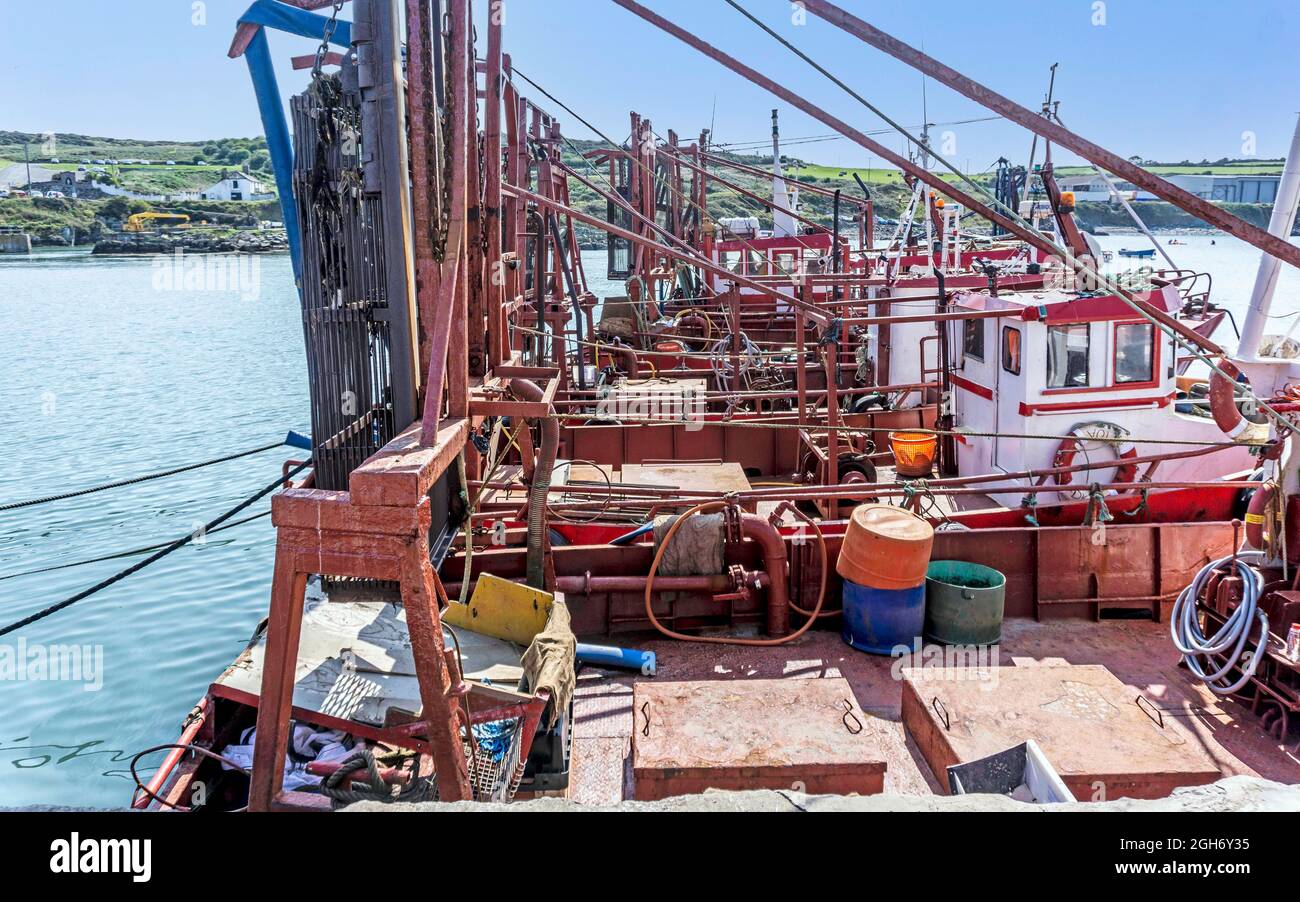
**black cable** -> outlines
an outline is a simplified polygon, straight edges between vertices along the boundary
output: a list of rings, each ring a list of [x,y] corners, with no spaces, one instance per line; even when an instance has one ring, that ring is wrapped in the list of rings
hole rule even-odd
[[[267,495],[271,494],[285,482],[312,465],[310,461],[301,464],[233,508],[207,524],[202,528],[172,542],[151,556],[85,590],[7,626],[0,628],[0,637],[47,617],[108,587],[159,560],[174,551],[190,543],[200,531],[205,534]]]
[[[140,555],[166,547],[167,543],[164,543],[131,550],[118,552],[94,558],[8,574],[0,575],[0,581],[26,576],[56,571],[115,559]],[[206,533],[209,535],[224,531],[270,515],[270,510],[230,523]]]
[[[225,456],[156,473],[139,476],[56,495],[0,504],[0,511],[6,511],[68,499],[119,487],[140,483],[250,456],[283,446],[284,442],[280,441],[269,445]]]

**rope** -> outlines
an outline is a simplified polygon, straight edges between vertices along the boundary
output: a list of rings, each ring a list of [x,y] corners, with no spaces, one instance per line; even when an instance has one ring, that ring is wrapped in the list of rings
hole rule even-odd
[[[1105,494],[1099,483],[1093,482],[1089,490],[1089,499],[1084,521],[1088,525],[1093,525],[1114,521],[1114,516],[1109,512],[1105,499]]]
[[[1144,487],[1140,490],[1141,500],[1138,506],[1130,511],[1122,511],[1123,515],[1129,517],[1135,517],[1149,509],[1148,501],[1149,499],[1149,489]]]
[[[8,574],[0,576],[0,581],[26,576],[56,571],[111,560],[143,554],[166,547],[166,543],[159,544],[111,554],[89,559]],[[218,533],[268,516],[272,513],[268,510],[233,522],[209,531],[207,535]]]
[[[304,462],[283,476],[278,477],[271,483],[247,499],[198,530],[175,540],[149,557],[77,594],[0,629],[1,637],[52,615],[132,575],[193,541],[197,534],[206,534],[262,498],[272,493],[286,481],[311,466],[311,462]]]
[[[262,453],[282,446],[285,442],[281,441],[257,448],[155,473],[139,476],[56,495],[0,504],[0,511],[8,511],[82,496],[111,489],[150,481]]]
[[[1022,509],[1026,510],[1025,519],[1028,524],[1036,528],[1041,527],[1036,516],[1036,510],[1038,506],[1038,498],[1037,493],[1031,493],[1023,497],[1020,504]]]

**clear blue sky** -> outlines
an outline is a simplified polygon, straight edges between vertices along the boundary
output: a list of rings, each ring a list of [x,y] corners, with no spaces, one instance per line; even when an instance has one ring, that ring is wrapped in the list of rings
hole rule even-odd
[[[1105,0],[1105,25],[1095,25],[1093,0],[843,0],[848,9],[1025,105],[1037,108],[1045,91],[1050,63],[1059,62],[1058,89],[1062,117],[1071,128],[1126,156],[1175,160],[1241,156],[1243,131],[1257,134],[1257,157],[1283,156],[1300,106],[1300,3],[1284,0]],[[261,134],[244,64],[225,57],[236,19],[250,0],[0,0],[0,66],[7,86],[0,104],[0,129],[185,140]],[[606,0],[507,0],[506,44],[517,66],[618,140],[626,136],[629,109],[648,114],[661,134],[671,127],[692,137],[716,115],[716,141],[763,139],[773,98]],[[745,0],[745,4],[903,124],[922,122],[921,75],[810,15],[806,25],[794,26],[788,0]],[[647,4],[865,130],[880,128],[881,122],[719,0],[642,0]],[[1000,154],[1024,161],[1029,134],[1004,122],[937,128],[954,132],[956,164],[981,172]],[[930,122],[946,123],[988,115],[973,103],[932,81],[928,90]],[[790,149],[807,159],[842,165],[868,165],[867,154],[845,140]],[[310,41],[277,35],[273,41],[285,93],[300,89],[306,76],[288,69],[288,56],[314,50]],[[790,138],[826,134],[827,128],[791,110],[782,110],[783,132]],[[592,137],[574,121],[565,128],[572,137]],[[192,24],[196,6],[202,6],[207,24]]]

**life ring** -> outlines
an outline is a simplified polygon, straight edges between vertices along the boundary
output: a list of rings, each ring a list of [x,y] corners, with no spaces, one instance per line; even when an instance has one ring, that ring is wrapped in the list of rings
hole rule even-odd
[[[1230,438],[1235,438],[1250,427],[1251,423],[1241,412],[1236,399],[1236,385],[1243,380],[1249,386],[1248,380],[1244,380],[1241,372],[1235,364],[1226,359],[1221,361],[1217,370],[1211,374],[1209,392],[1211,413],[1216,425]]]
[[[1249,501],[1244,519],[1246,541],[1249,546],[1260,551],[1267,550],[1266,528],[1269,524],[1268,510],[1277,497],[1277,487],[1273,484],[1267,484],[1255,490]]]
[[[1104,443],[1111,447],[1116,457],[1114,483],[1134,483],[1137,477],[1138,465],[1132,462],[1138,455],[1136,447],[1128,438],[1129,432],[1116,424],[1102,421],[1092,421],[1075,426],[1057,448],[1052,463],[1052,469],[1068,468],[1073,465],[1074,459],[1086,442]],[[1075,473],[1056,472],[1052,478],[1059,487],[1073,484]],[[1045,476],[1039,484],[1047,481]]]

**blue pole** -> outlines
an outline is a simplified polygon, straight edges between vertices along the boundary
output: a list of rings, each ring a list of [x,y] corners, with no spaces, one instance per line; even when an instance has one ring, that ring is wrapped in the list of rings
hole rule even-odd
[[[245,56],[257,101],[274,173],[290,250],[296,285],[300,285],[302,277],[302,252],[300,227],[292,182],[293,152],[292,139],[280,95],[265,29],[260,27],[248,45]]]
[[[297,209],[292,189],[292,176],[294,157],[292,138],[280,94],[265,30],[269,28],[307,38],[323,39],[328,18],[324,16],[269,0],[256,0],[238,21],[242,24],[260,25],[244,53],[257,100],[270,155],[289,245],[296,285],[302,282],[302,241]],[[337,20],[329,43],[346,50],[351,46],[351,23],[345,20]]]
[[[622,668],[640,671],[644,675],[653,676],[656,672],[657,663],[655,653],[651,651],[644,651],[583,643],[578,643],[576,649],[576,661],[602,666]]]

